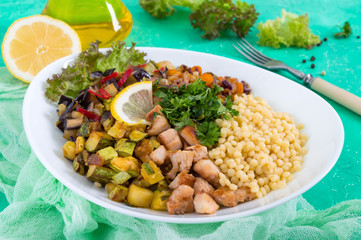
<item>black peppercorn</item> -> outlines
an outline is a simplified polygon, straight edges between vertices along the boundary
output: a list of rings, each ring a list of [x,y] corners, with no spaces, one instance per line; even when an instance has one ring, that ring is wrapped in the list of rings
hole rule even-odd
[[[315,68],[315,64],[311,64],[311,67],[312,69]]]
[[[303,58],[302,63],[306,63],[306,59],[304,59]]]
[[[323,40],[323,41],[327,41],[328,39],[326,36]]]
[[[314,61],[316,59],[313,55],[310,59],[312,61]]]

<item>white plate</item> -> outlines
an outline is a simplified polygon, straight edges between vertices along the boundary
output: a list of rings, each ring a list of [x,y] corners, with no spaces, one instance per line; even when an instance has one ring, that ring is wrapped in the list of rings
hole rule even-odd
[[[24,100],[23,111],[23,123],[29,143],[39,159],[51,174],[70,189],[92,202],[109,209],[128,215],[149,220],[178,223],[201,223],[222,221],[238,217],[246,216],[261,212],[281,204],[305,192],[317,183],[329,172],[336,162],[342,150],[344,138],[343,125],[335,110],[323,99],[303,86],[281,76],[251,65],[223,57],[197,52],[171,49],[143,47],[138,49],[147,53],[149,58],[156,61],[169,60],[175,65],[185,64],[189,66],[198,65],[202,67],[203,71],[211,71],[218,75],[228,75],[248,82],[255,96],[259,96],[267,100],[274,110],[290,113],[295,119],[297,123],[304,123],[305,127],[303,132],[309,136],[307,144],[308,152],[304,159],[303,169],[295,174],[295,179],[288,184],[286,188],[272,192],[263,198],[244,203],[232,208],[222,208],[212,215],[189,214],[174,216],[164,212],[126,206],[125,204],[114,202],[108,199],[104,188],[97,188],[83,176],[78,174],[73,171],[72,163],[64,158],[62,154],[62,147],[65,142],[55,124],[58,118],[56,112],[56,104],[50,104],[43,94],[47,86],[46,80],[54,74],[60,72],[61,67],[70,60],[74,59],[76,55],[72,55],[61,59],[49,65],[38,74],[29,86]]]

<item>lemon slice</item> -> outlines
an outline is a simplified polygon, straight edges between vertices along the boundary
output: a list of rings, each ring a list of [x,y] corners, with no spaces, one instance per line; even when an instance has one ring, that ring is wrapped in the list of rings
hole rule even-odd
[[[117,120],[126,123],[127,125],[150,124],[150,122],[146,121],[145,118],[146,114],[153,108],[153,102],[152,95],[153,97],[152,88],[152,81],[143,81],[131,85],[125,88],[119,93],[115,97],[111,104],[111,108],[110,108],[112,116]]]
[[[52,62],[67,55],[81,51],[81,47],[80,40],[76,32],[68,25],[64,22],[44,15],[37,15],[29,17],[23,18],[16,21],[10,26],[5,35],[2,46],[2,52],[4,61],[8,69],[13,76],[29,84],[39,71]]]

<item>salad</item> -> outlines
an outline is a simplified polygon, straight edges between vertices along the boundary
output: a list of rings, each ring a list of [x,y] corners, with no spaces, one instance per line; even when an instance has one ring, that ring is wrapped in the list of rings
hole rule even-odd
[[[105,187],[109,199],[136,207],[150,208],[155,210],[166,211],[170,214],[181,214],[195,212],[202,214],[213,214],[221,207],[233,207],[240,203],[264,196],[262,188],[268,186],[255,187],[254,181],[266,177],[272,178],[272,183],[282,182],[285,178],[275,179],[261,170],[256,173],[256,166],[252,167],[252,159],[247,159],[247,155],[251,156],[246,150],[238,149],[244,155],[243,162],[235,156],[230,146],[240,146],[250,138],[241,139],[236,127],[244,99],[252,101],[251,90],[246,82],[227,76],[218,76],[211,72],[203,72],[202,66],[191,66],[181,65],[176,67],[169,61],[154,62],[144,60],[145,54],[135,50],[134,45],[130,48],[125,48],[125,43],[117,42],[110,51],[105,54],[100,53],[95,43],[86,51],[80,54],[74,64],[48,80],[49,86],[45,94],[52,101],[57,99],[59,120],[56,124],[66,141],[62,149],[64,157],[72,162],[74,171],[84,176],[98,187]],[[242,170],[242,166],[248,177],[235,175],[238,169]],[[301,149],[295,156],[303,156],[305,149]],[[225,131],[228,124],[233,126]],[[304,146],[305,141],[297,144]],[[248,172],[253,171],[253,177]],[[247,169],[247,160],[250,164]]]

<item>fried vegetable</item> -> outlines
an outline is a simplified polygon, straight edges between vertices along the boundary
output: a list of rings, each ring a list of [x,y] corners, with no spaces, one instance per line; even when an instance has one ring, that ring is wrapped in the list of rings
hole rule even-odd
[[[168,184],[166,180],[164,179],[160,181],[157,183],[157,190],[161,190],[168,189]]]
[[[145,133],[141,131],[135,130],[134,130],[130,133],[129,137],[131,141],[138,142],[145,138],[148,134],[149,133]]]
[[[77,154],[81,153],[84,149],[84,145],[85,141],[84,137],[80,136],[79,135],[76,139],[76,146],[75,153]]]
[[[78,154],[74,160],[73,163],[73,167],[74,171],[80,174],[81,175],[85,175],[87,168],[85,164],[85,162],[83,158],[83,154]]]
[[[205,33],[202,37],[207,39],[212,40],[220,36],[222,32],[226,30],[230,30],[234,32],[238,37],[243,37],[247,35],[250,29],[256,21],[258,17],[259,13],[257,13],[255,8],[253,4],[249,5],[248,3],[240,1],[236,1],[234,4],[232,0],[205,0],[189,17],[193,28],[198,28],[204,31]]]
[[[69,141],[68,141],[63,145],[63,149],[62,147],[64,157],[65,157],[69,160],[74,160],[76,156],[76,146],[75,142]]]
[[[151,190],[139,187],[133,184],[131,184],[129,188],[129,190],[127,198],[128,203],[134,206],[138,207],[149,208],[152,202],[154,195],[154,194]]]
[[[123,157],[132,156],[135,148],[136,147],[136,143],[134,142],[132,142],[127,139],[121,139],[116,143],[115,148],[115,149],[120,157]]]
[[[118,155],[118,154],[113,147],[109,146],[109,147],[104,148],[98,151],[96,154],[103,158],[105,164],[109,162],[112,159],[119,156]]]
[[[106,190],[108,194],[114,189],[117,185],[111,182],[110,182],[106,184],[105,187]]]
[[[122,171],[127,172],[130,168],[132,166],[132,162],[122,157],[115,157],[110,161],[109,166],[110,168],[118,172]]]
[[[101,167],[93,165],[89,165],[89,168],[86,176],[88,180],[94,182],[98,182],[104,185],[112,181],[113,180],[113,176],[117,173],[115,171],[109,168]]]
[[[275,48],[279,48],[282,46],[291,47],[291,46],[303,48],[311,48],[320,42],[319,36],[312,34],[308,26],[309,20],[308,15],[306,14],[298,16],[298,15],[291,13],[282,10],[281,14],[281,18],[277,18],[274,20],[268,20],[262,24],[262,22],[258,24],[257,28],[259,31],[259,35],[258,33],[259,40],[258,44],[262,46],[267,46]]]
[[[113,141],[114,142],[111,136],[110,136],[104,132],[92,132],[89,137],[85,143],[85,149],[89,152],[94,152],[105,147],[113,145]]]
[[[78,131],[78,136],[87,137],[89,137],[90,133],[90,126],[88,121],[87,121],[83,122],[83,123]]]
[[[116,184],[120,184],[119,185],[124,183],[132,177],[131,175],[126,172],[122,171],[120,171],[120,172],[116,174],[113,176],[113,180],[112,182]]]
[[[143,139],[140,143],[139,141],[136,147],[134,152],[135,156],[143,162],[150,160],[149,154],[154,150],[153,146],[150,140],[148,139]]]
[[[141,173],[141,174],[145,180],[149,182],[150,184],[154,184],[164,179],[164,177],[159,167],[152,161],[149,161],[142,164]]]
[[[133,184],[142,188],[147,188],[151,186],[152,185],[148,182],[140,175],[141,176],[139,176],[135,179],[133,180],[132,184]]]
[[[127,130],[126,126],[122,122],[116,121],[114,124],[107,132],[109,135],[117,139],[119,139],[123,138]]]
[[[157,190],[154,192],[154,196],[151,205],[151,209],[162,211],[166,211],[167,210],[167,206],[166,204],[171,194],[171,191],[167,190],[161,190],[163,191]]]
[[[119,202],[123,202],[127,197],[128,193],[128,188],[127,188],[123,186],[115,186],[109,193],[108,198],[113,201]]]

